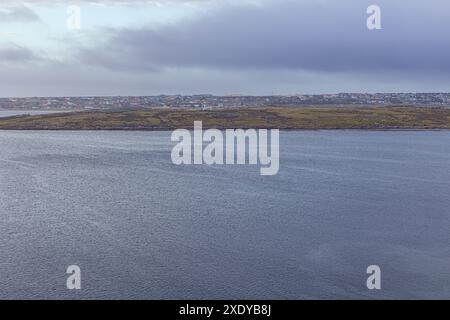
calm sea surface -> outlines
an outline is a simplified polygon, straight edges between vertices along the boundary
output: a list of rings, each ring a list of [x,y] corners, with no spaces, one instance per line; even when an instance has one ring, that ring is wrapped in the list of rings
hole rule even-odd
[[[170,159],[171,146],[169,133],[149,132],[0,132],[0,298],[148,298],[152,299],[207,298],[297,299],[316,298],[450,298],[450,132],[386,132],[350,131],[284,132],[281,136],[281,167],[278,176],[261,177],[257,166],[173,166]],[[366,267],[375,264],[382,268],[382,291],[370,292],[366,289]],[[79,264],[82,271],[82,290],[75,292],[66,289],[66,267]]]

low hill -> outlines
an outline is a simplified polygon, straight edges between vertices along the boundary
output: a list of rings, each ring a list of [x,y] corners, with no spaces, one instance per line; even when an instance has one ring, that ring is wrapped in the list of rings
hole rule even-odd
[[[194,121],[203,121],[204,128],[268,128],[308,130],[315,129],[371,129],[375,130],[412,129],[450,129],[450,108],[397,106],[393,107],[348,107],[328,107],[256,108],[208,110],[164,109],[107,112],[84,112],[17,117],[4,119],[0,119],[0,130],[171,130],[179,128],[192,128]]]

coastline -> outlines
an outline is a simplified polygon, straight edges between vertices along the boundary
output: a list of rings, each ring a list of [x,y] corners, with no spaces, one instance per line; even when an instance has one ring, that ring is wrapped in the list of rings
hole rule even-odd
[[[204,129],[278,129],[284,131],[348,130],[397,131],[431,131],[450,130],[450,108],[397,106],[387,107],[349,107],[277,107],[205,110],[183,109],[147,109],[119,111],[90,111],[63,113],[56,113],[41,115],[26,115],[4,118],[0,118],[0,130],[17,131],[31,130],[40,131],[171,131],[177,129],[193,129],[194,121],[202,121]]]

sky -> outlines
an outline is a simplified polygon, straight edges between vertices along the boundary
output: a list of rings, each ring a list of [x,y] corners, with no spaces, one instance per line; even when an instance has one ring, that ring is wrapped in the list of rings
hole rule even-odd
[[[233,94],[256,95],[287,94],[312,94],[348,92],[450,92],[450,0],[212,0],[35,0],[27,2],[12,0],[0,0],[0,97],[58,96],[93,96],[181,94]],[[366,11],[371,4],[380,7],[381,29],[372,30],[367,27],[367,19],[372,15]]]

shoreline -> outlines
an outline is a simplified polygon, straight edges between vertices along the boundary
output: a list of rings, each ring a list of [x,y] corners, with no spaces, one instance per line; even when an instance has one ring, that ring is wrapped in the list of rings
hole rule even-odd
[[[415,128],[393,129],[349,128],[335,128],[337,129],[329,128],[305,129],[295,129],[297,128],[290,129],[282,128],[284,129],[268,128],[245,128],[241,127],[235,128],[210,128],[204,127],[203,130],[216,129],[221,131],[230,130],[240,130],[238,129],[246,130],[250,129],[261,130],[278,130],[281,132],[308,132],[331,131],[335,132],[350,131],[379,132],[450,132],[450,128],[437,128],[421,129]],[[137,129],[131,128],[129,129],[125,128],[119,129],[115,128],[111,129],[106,128],[96,129],[25,129],[4,129],[0,128],[0,132],[49,132],[155,132],[164,133],[173,131],[179,129],[183,129],[193,131],[193,128],[153,129]]]
[[[151,109],[112,111],[92,111],[56,113],[37,115],[22,115],[4,118],[0,118],[0,130],[17,131],[167,131],[182,129],[192,130],[195,121],[202,121],[203,129],[278,129],[282,131],[350,130],[393,131],[433,131],[450,130],[450,109],[429,107],[386,107],[356,108],[348,105],[348,107],[326,108],[321,107],[287,108],[278,107],[206,110],[178,109]]]

